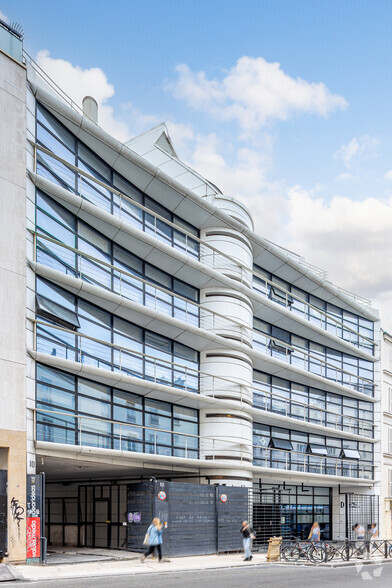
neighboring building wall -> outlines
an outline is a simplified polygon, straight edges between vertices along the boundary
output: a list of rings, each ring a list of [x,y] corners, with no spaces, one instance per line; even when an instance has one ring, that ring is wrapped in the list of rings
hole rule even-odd
[[[0,51],[0,203],[0,285],[0,324],[0,401],[1,405],[0,428],[0,446],[8,449],[7,456],[3,453],[1,469],[8,469],[8,551],[10,561],[24,560],[26,553],[25,529],[26,515],[26,342],[25,338],[26,306],[25,195],[26,172],[25,164],[26,102],[25,96],[26,74],[25,66]]]
[[[382,385],[381,410],[381,444],[382,448],[381,489],[380,520],[380,535],[384,538],[392,538],[392,513],[391,509],[392,501],[392,336],[385,332],[382,332],[381,341]]]

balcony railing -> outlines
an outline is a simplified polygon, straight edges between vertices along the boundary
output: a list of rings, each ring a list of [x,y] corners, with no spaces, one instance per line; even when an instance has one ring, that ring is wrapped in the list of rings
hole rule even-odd
[[[254,444],[253,464],[262,467],[281,470],[326,475],[366,479],[373,479],[373,467],[370,463],[366,465],[357,461],[352,461],[334,457],[322,457],[297,451],[281,450],[270,448],[263,448]]]
[[[259,409],[289,417],[305,422],[327,427],[333,429],[347,432],[369,438],[373,438],[375,425],[369,421],[335,412],[310,404],[284,397],[272,392],[268,392],[258,387],[257,382],[253,382],[253,403],[254,407]]]
[[[40,152],[46,156],[44,166],[60,178],[65,174],[77,175],[79,190],[74,187],[70,187],[71,192],[75,193],[110,213],[121,218],[145,232],[198,259],[201,252],[202,261],[207,267],[216,268],[229,274],[234,272],[245,286],[249,287],[252,282],[252,271],[237,260],[205,243],[191,233],[150,210],[113,187],[89,174],[59,157],[49,150],[35,143],[31,143],[34,149],[34,171],[38,173],[37,164]],[[290,307],[290,300],[295,299],[307,309],[302,312],[303,317],[311,323],[314,317],[320,327],[334,334],[358,347],[372,352],[374,342],[353,329],[342,323],[332,316],[320,310],[285,290],[280,286],[253,271],[254,275],[265,281],[265,287],[252,288],[257,292],[269,298],[270,288],[283,293],[278,302],[286,307]],[[90,187],[88,183],[79,181],[85,179],[102,190],[105,194]],[[70,182],[70,177],[61,180]]]
[[[203,263],[208,267],[221,269],[229,273],[235,272],[241,282],[249,286],[252,279],[251,271],[236,260],[216,249],[202,242],[198,237],[139,203],[115,188],[56,155],[52,152],[39,144],[31,143],[34,150],[34,171],[52,181],[57,177],[72,193],[76,194],[109,213],[122,219],[139,229],[176,249],[180,250],[192,257],[198,259],[202,248]],[[74,187],[77,179],[78,189]],[[37,164],[42,166],[38,169]]]
[[[30,231],[33,236],[33,260],[71,276],[82,279],[105,289],[116,293],[131,301],[159,311],[193,325],[215,332],[223,331],[235,333],[236,338],[239,342],[249,344],[251,337],[252,329],[246,327],[236,319],[222,315],[184,297],[168,289],[148,281],[137,275],[67,245],[41,233]]]
[[[313,374],[327,379],[372,397],[375,384],[370,380],[351,373],[300,348],[292,346],[279,339],[273,337],[266,334],[254,331],[260,340],[254,339],[253,343],[255,348],[260,350],[267,355],[273,357],[293,366],[301,368]]]
[[[348,326],[334,317],[302,299],[254,270],[253,275],[261,280],[253,283],[253,289],[259,293],[308,321],[313,325],[315,325],[349,343],[372,354],[374,347],[374,341],[370,338],[363,335],[354,329]]]
[[[373,467],[361,465],[356,462],[333,457],[320,457],[301,452],[262,448],[257,445],[249,446],[243,443],[209,436],[208,437],[164,429],[76,414],[55,410],[37,408],[33,410],[34,418],[34,442],[41,441],[81,446],[92,446],[101,448],[158,455],[181,457],[192,460],[204,459],[199,450],[205,445],[209,460],[222,462],[222,455],[225,455],[225,459],[230,460],[232,450],[237,462],[249,466],[248,455],[253,446],[254,454],[253,465],[274,469],[316,474],[368,479],[373,479]],[[162,435],[171,435],[170,441],[162,442]]]
[[[154,357],[81,334],[74,331],[38,320],[33,321],[35,346],[34,350],[54,356],[112,371],[122,372],[131,376],[196,393],[200,391],[211,397],[221,396],[222,390],[234,400],[249,402],[250,398],[249,387],[222,376],[216,376],[182,365]],[[253,382],[253,407],[309,422],[322,425],[335,430],[340,430],[372,438],[374,425],[368,421],[354,417],[346,416],[308,404],[286,399],[274,393],[267,393],[258,389],[257,382]]]

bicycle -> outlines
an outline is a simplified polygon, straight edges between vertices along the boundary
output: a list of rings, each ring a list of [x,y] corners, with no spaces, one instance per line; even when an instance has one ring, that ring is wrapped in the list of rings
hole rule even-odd
[[[314,563],[320,563],[325,561],[325,555],[326,551],[324,547],[320,544],[316,544],[308,543],[310,544],[301,545],[300,540],[296,538],[293,542],[285,546],[282,550],[281,556],[289,563],[295,563],[302,559],[308,560]]]

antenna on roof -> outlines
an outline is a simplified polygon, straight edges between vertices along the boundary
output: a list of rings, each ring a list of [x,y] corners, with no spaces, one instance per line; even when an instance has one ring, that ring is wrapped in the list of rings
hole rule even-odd
[[[24,37],[24,33],[23,28],[20,24],[16,22],[12,22],[10,25],[10,29],[11,27],[15,33],[16,32],[19,37],[20,37],[22,41]]]

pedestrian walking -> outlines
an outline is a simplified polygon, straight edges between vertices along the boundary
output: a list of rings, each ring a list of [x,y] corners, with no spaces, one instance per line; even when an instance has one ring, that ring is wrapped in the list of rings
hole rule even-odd
[[[353,530],[356,535],[356,539],[359,541],[363,541],[365,537],[365,531],[363,526],[358,523],[355,523],[354,527],[353,525]],[[356,554],[358,558],[362,558],[363,554],[365,550],[365,546],[362,542],[362,544],[356,545],[357,549]]]
[[[248,521],[243,521],[241,529],[241,532],[243,536],[243,542],[244,552],[245,556],[244,561],[250,561],[254,558],[251,553],[251,541],[255,538],[255,534],[253,529],[250,525]]]
[[[372,523],[370,529],[369,528],[370,537],[370,541],[373,548],[377,548],[377,544],[374,542],[372,542],[378,538],[378,528],[376,524],[374,523]]]
[[[141,559],[142,564],[148,556],[154,552],[155,548],[157,549],[159,562],[163,561],[162,560],[162,530],[163,526],[159,518],[157,517],[152,520],[152,522],[147,531],[144,542],[145,545],[148,545],[148,548]]]
[[[309,534],[308,539],[309,540],[313,543],[319,543],[320,541],[320,529],[319,525],[317,521],[315,521],[312,526]]]

